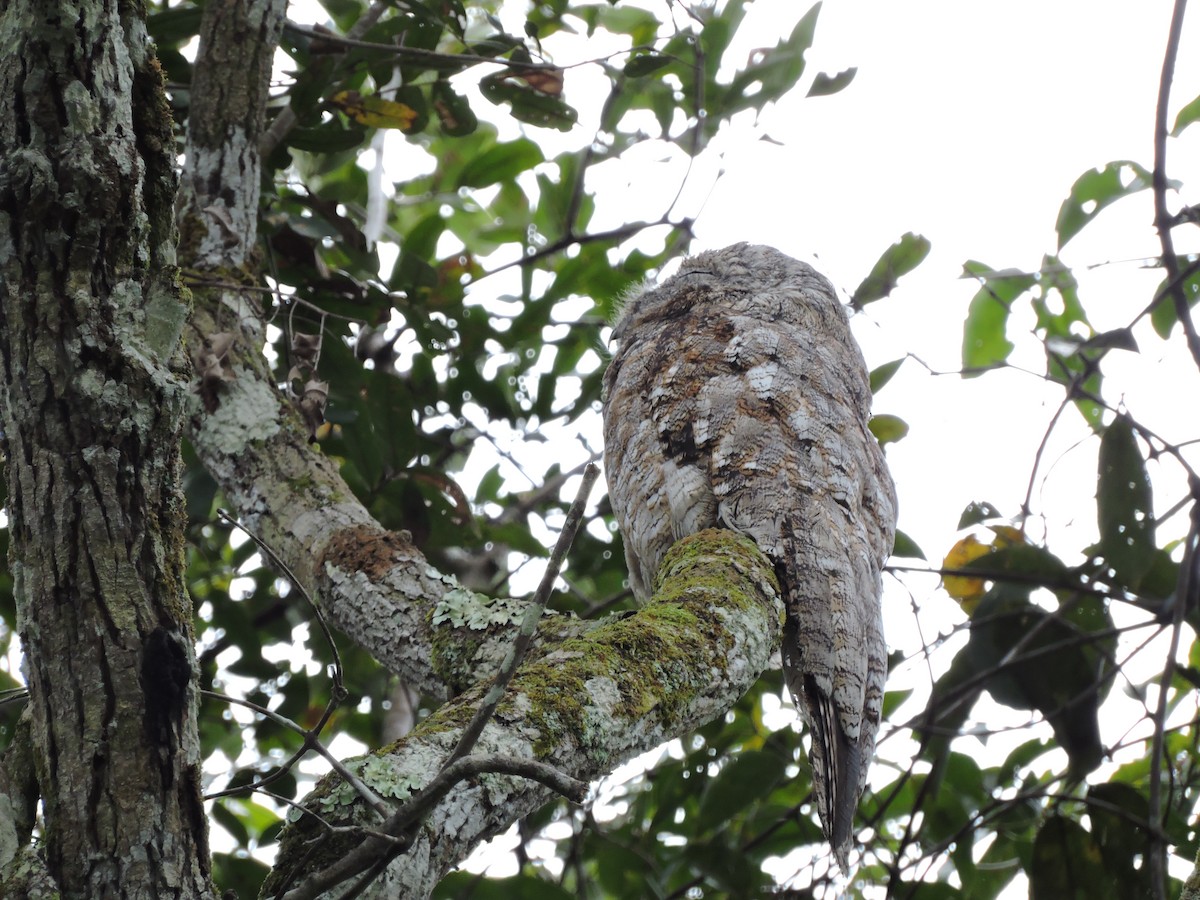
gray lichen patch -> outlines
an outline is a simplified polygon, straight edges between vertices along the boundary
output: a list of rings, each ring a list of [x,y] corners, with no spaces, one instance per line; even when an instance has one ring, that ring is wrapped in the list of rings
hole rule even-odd
[[[250,377],[236,377],[222,394],[220,407],[205,417],[203,427],[207,438],[218,451],[228,454],[238,453],[249,442],[268,440],[281,430],[278,399],[268,385]]]

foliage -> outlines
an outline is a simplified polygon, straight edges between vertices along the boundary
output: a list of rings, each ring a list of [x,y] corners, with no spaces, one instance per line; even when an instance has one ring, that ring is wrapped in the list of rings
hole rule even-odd
[[[281,382],[293,380],[295,334],[322,335],[315,371],[329,386],[328,422],[314,434],[366,508],[387,528],[406,530],[438,568],[495,597],[524,591],[540,571],[584,463],[595,458],[604,328],[622,292],[687,248],[691,223],[672,203],[656,219],[597,226],[622,214],[591,187],[597,173],[647,148],[697,159],[738,112],[760,109],[803,83],[820,4],[805,13],[777,46],[740,58],[730,50],[746,12],[746,2],[655,11],[626,3],[538,3],[514,35],[490,7],[453,2],[398,5],[349,46],[303,26],[285,30],[286,78],[268,115],[290,109],[297,124],[269,149],[260,224],[263,285],[275,292],[270,354]],[[1041,547],[1029,536],[1030,498],[971,506],[941,573],[965,612],[924,681],[894,686],[884,712],[915,749],[893,769],[878,767],[861,812],[865,847],[847,896],[996,897],[1021,874],[1035,896],[1129,897],[1162,883],[1170,895],[1180,887],[1153,864],[1165,849],[1189,859],[1198,847],[1193,827],[1200,644],[1145,677],[1120,676],[1138,656],[1122,638],[1166,630],[1187,642],[1198,622],[1193,559],[1197,481],[1183,450],[1147,430],[1104,376],[1113,351],[1135,352],[1136,303],[1125,328],[1096,333],[1069,265],[1049,254],[1035,270],[963,264],[980,286],[966,313],[961,356],[964,378],[1007,367],[1019,340],[1039,343],[1045,374],[1092,430],[1098,446],[1096,542],[1089,547]],[[771,672],[722,719],[657,754],[638,775],[600,784],[595,807],[549,804],[520,823],[519,874],[503,879],[456,872],[440,886],[438,897],[755,896],[782,875],[814,896],[833,896],[838,882],[815,820],[802,738],[771,715],[783,685]],[[330,655],[306,608],[249,543],[217,516],[223,498],[194,455],[188,455],[189,584],[196,606],[204,683],[311,728],[331,700]],[[303,739],[266,717],[208,700],[201,720],[209,792],[259,785],[215,800],[217,885],[251,897],[268,871],[263,858],[282,826],[280,804],[301,799],[312,777],[287,762]],[[603,501],[576,542],[553,609],[590,617],[628,606],[623,559]],[[347,690],[322,735],[377,748],[398,734],[388,714],[410,698],[369,655],[340,639]],[[1124,159],[1080,176],[1061,207],[1056,255],[1113,202],[1167,184],[1150,168]],[[186,49],[200,26],[200,3],[152,4],[150,19],[181,130],[187,123],[192,63]],[[1165,349],[1182,345],[1200,283],[1194,259],[1170,254],[1175,273],[1144,306]],[[910,232],[885,251],[850,299],[855,310],[882,301],[926,257],[931,243]],[[964,730],[988,736],[974,712],[983,697],[1025,714],[1030,736],[1001,760],[974,753]],[[1113,767],[1097,726],[1113,698],[1133,693],[1146,712],[1127,737],[1141,758]],[[1170,518],[1147,473],[1151,458],[1181,467],[1194,485],[1177,507],[1194,513],[1185,524]],[[384,197],[364,154],[382,132],[403,136],[405,171]],[[342,34],[364,15],[361,0],[327,0],[321,6]],[[0,651],[15,632],[11,577],[0,579]],[[599,76],[606,93],[585,107],[573,94],[576,70]],[[879,441],[915,440],[898,417],[882,413],[872,424]],[[852,83],[853,71],[810,77],[810,96],[830,95]],[[1028,301],[1036,323],[1032,337],[1010,333],[1013,311]],[[588,58],[551,59],[558,45],[608,48]],[[905,359],[876,367],[871,388],[881,392]],[[1200,119],[1200,98],[1178,114],[1176,134]],[[925,558],[913,539],[899,535],[896,556]]]

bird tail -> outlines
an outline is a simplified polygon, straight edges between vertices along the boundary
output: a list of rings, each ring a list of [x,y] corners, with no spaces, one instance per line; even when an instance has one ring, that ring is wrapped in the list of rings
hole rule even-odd
[[[857,743],[848,739],[840,726],[833,701],[819,687],[811,675],[803,674],[795,685],[789,678],[789,688],[809,727],[811,736],[810,761],[812,772],[813,792],[824,834],[844,874],[850,871],[848,856],[853,836],[853,818],[857,807],[859,774],[861,769],[861,749]]]

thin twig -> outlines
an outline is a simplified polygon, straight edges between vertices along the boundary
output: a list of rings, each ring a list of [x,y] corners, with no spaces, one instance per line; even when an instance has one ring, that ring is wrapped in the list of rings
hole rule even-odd
[[[495,710],[531,644],[541,617],[567,553],[581,524],[589,495],[599,475],[599,468],[593,463],[588,463],[584,470],[579,490],[568,512],[561,532],[548,562],[541,582],[531,602],[525,611],[518,634],[493,682],[471,721],[464,730],[459,742],[446,761],[447,766],[470,752]]]
[[[674,227],[690,227],[690,223],[674,223],[665,215],[658,220],[650,222],[641,221],[628,224],[607,231],[575,236],[567,235],[533,253],[491,269],[468,283],[474,284],[488,277],[516,266],[524,268],[536,264],[541,260],[576,245],[581,246],[607,240],[620,241],[637,234],[647,229],[664,225]]]
[[[1073,391],[1068,389],[1050,421],[1036,450],[1024,500],[1021,509],[1021,522],[1020,531],[1024,535],[1027,522],[1031,515],[1031,500],[1042,458],[1054,430],[1063,413],[1073,399]]]
[[[289,21],[284,24],[285,30],[308,37],[315,40],[343,46],[347,48],[373,50],[400,58],[414,61],[441,64],[445,66],[466,68],[478,64],[491,64],[521,72],[540,71],[560,71],[563,67],[552,63],[518,62],[498,56],[446,53],[401,45],[361,40],[353,33],[357,28],[351,30],[344,36]],[[368,29],[361,29],[363,34]]]
[[[524,521],[531,512],[540,506],[545,499],[559,492],[565,483],[583,472],[588,465],[592,465],[600,459],[601,454],[593,452],[587,461],[546,479],[540,486],[536,486],[530,491],[512,495],[511,500],[502,513],[492,520],[498,524],[505,524]],[[495,445],[494,439],[489,435],[483,435],[487,438]]]
[[[514,775],[537,781],[577,803],[586,798],[588,785],[537,760],[499,755],[483,755],[460,759],[442,769],[414,799],[395,812],[386,822],[358,845],[329,867],[308,877],[303,885],[286,893],[280,900],[308,900],[372,867],[381,856],[395,852],[396,845],[406,846],[408,841],[399,837],[401,833],[420,820],[461,781],[488,773]]]
[[[1005,570],[991,570],[976,566],[956,568],[945,567],[911,566],[889,564],[884,567],[884,571],[892,573],[901,572],[937,575],[941,577],[958,577],[1018,584],[1025,584],[1057,590],[1065,590],[1097,597],[1103,599],[1120,601],[1127,598],[1112,595],[1111,592],[1092,587],[1072,578],[1054,579],[1044,574]]]
[[[307,729],[290,719],[261,705],[245,699],[235,697],[210,690],[200,690],[200,696],[245,707],[304,737],[305,744],[286,765],[279,767],[279,771],[252,784],[240,786],[205,795],[204,799],[209,800],[253,790],[257,790],[273,781],[289,768],[307,749],[313,749],[326,760],[335,771],[373,808],[382,816],[390,815],[392,808],[384,800],[344,766],[339,759],[329,752],[319,740],[317,735],[318,729]]]
[[[930,375],[938,377],[972,375],[979,375],[987,372],[1004,369],[1061,386],[1062,382],[1054,378],[1047,372],[1038,372],[1006,361],[994,365],[978,367],[968,367],[952,370],[937,369],[917,355],[910,352],[905,355],[905,360],[910,358]],[[1200,478],[1200,473],[1195,470],[1179,449],[1183,444],[1174,444],[1168,441],[1141,423],[1133,422],[1133,425],[1148,442],[1152,439],[1162,446],[1154,448],[1156,452],[1167,453],[1183,468],[1190,478]],[[1068,385],[1074,392],[1073,400],[1085,400],[1099,406],[1110,413],[1119,414],[1126,411],[1113,406],[1102,398],[1078,386]],[[1097,354],[1105,354],[1112,348],[1100,348]],[[1099,364],[1099,355],[1094,363]]]
[[[277,570],[283,573],[291,586],[308,603],[329,645],[333,659],[330,669],[331,682],[330,697],[317,723],[310,729],[306,729],[282,715],[249,701],[220,694],[213,691],[201,691],[201,695],[242,705],[302,735],[305,741],[276,772],[250,785],[242,786],[213,794],[209,799],[261,788],[288,771],[311,749],[321,755],[342,778],[381,816],[387,816],[391,807],[329,752],[319,739],[320,734],[347,693],[344,683],[341,657],[331,630],[322,612],[306,589],[274,550],[255,534],[247,529],[224,509],[218,509],[218,516],[223,521],[247,535]]]
[[[1152,176],[1156,227],[1158,231],[1163,254],[1162,262],[1173,288],[1170,293],[1178,319],[1184,331],[1188,347],[1196,365],[1200,369],[1200,337],[1192,320],[1189,303],[1179,283],[1179,268],[1174,249],[1171,231],[1175,221],[1168,211],[1166,195],[1168,187],[1166,168],[1166,152],[1168,133],[1167,117],[1171,87],[1187,4],[1186,0],[1175,0],[1160,79],[1155,119],[1154,150],[1154,166]]]
[[[1200,539],[1200,482],[1193,480],[1191,487],[1196,502],[1193,506],[1191,527],[1187,536],[1176,589],[1170,644],[1160,681],[1152,748],[1148,799],[1150,820],[1160,829],[1166,813],[1162,787],[1164,745],[1168,700],[1174,676],[1183,623],[1198,587],[1196,567],[1200,558],[1197,554],[1197,544]],[[1152,834],[1148,857],[1151,886],[1157,900],[1166,900],[1167,843],[1157,828]]]
[[[323,613],[310,594],[287,565],[271,547],[255,534],[247,529],[225,509],[218,509],[218,515],[222,520],[246,534],[258,547],[278,571],[283,573],[293,588],[297,591],[310,607],[328,644],[333,657],[332,670],[333,689],[330,694],[339,702],[345,695],[342,661],[335,639]]]

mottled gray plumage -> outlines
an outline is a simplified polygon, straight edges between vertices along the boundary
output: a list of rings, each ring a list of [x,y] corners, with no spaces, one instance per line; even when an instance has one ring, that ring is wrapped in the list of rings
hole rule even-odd
[[[814,793],[824,830],[844,870],[852,837],[852,819],[866,779],[879,723],[887,662],[880,608],[881,570],[893,544],[895,493],[880,447],[868,429],[871,395],[866,367],[831,284],[811,268],[770,247],[742,244],[688,258],[674,277],[629,299],[615,327],[616,351],[605,376],[605,466],[612,506],[623,536],[632,587],[638,599],[647,599],[664,553],[677,539],[707,527],[722,526],[750,536],[774,563],[781,580],[787,612],[782,656],[787,683],[810,729]]]

